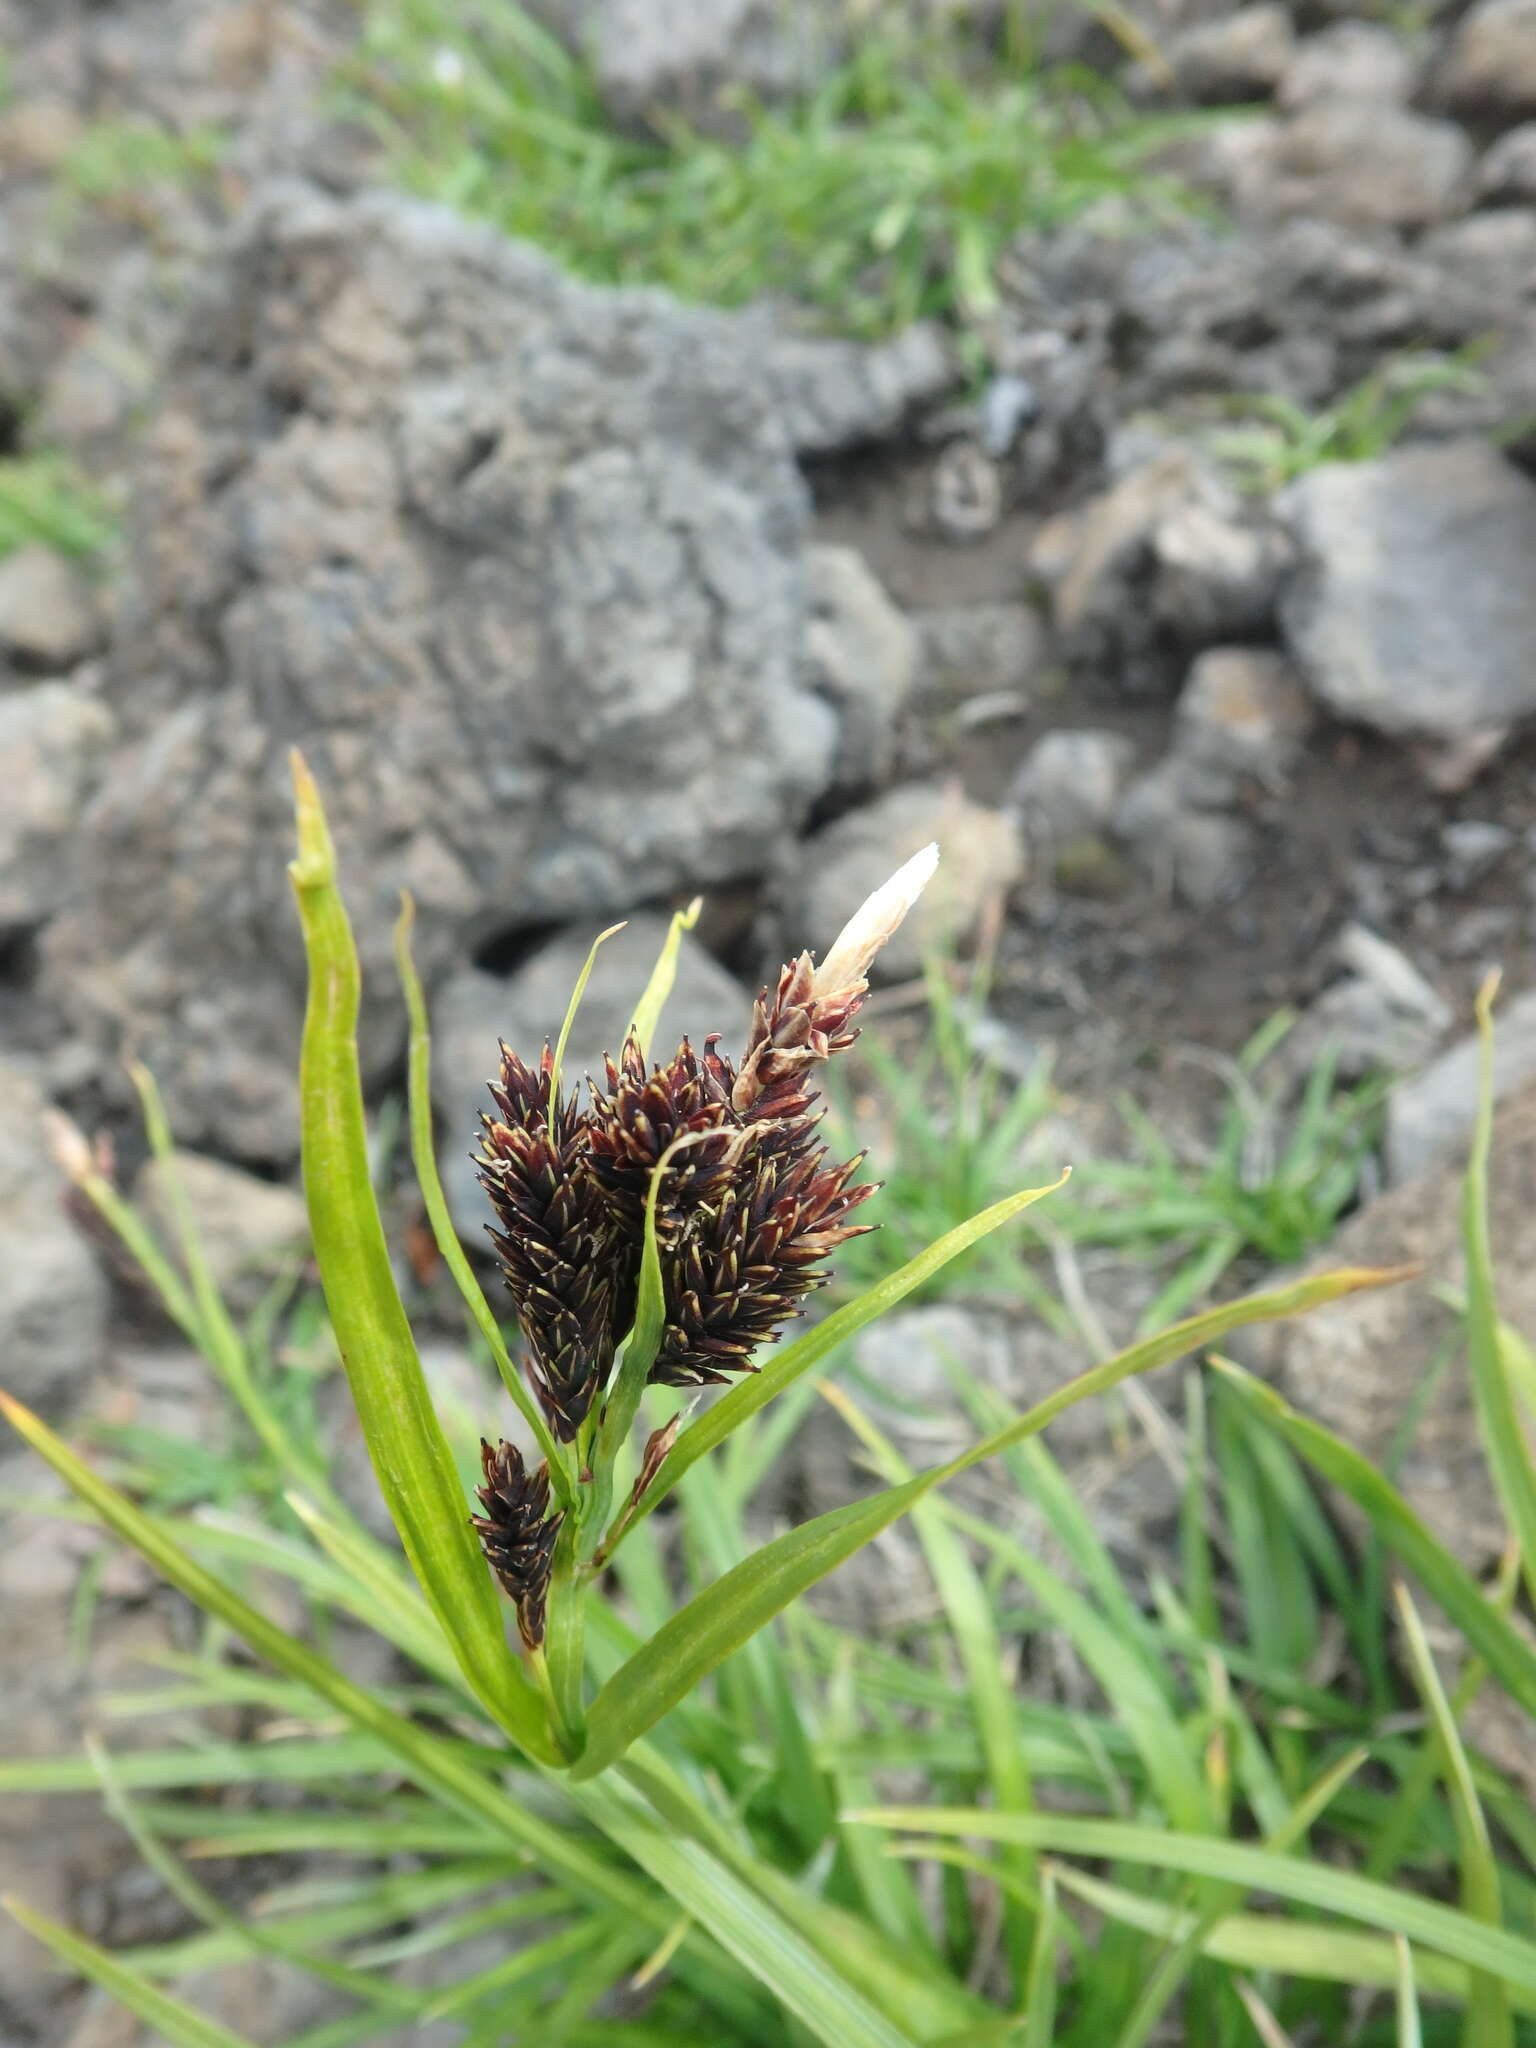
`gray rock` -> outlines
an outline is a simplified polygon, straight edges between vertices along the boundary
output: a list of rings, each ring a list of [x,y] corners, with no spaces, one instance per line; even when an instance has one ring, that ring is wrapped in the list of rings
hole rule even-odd
[[[1529,570],[1536,553],[1536,487],[1482,442],[1402,449],[1370,463],[1326,465],[1295,481],[1278,502],[1301,547],[1302,564],[1281,595],[1284,636],[1314,695],[1334,714],[1392,733],[1444,738],[1521,718],[1536,709],[1536,583]]]
[[[749,309],[736,317],[745,349],[750,347],[791,444],[803,456],[825,455],[883,439],[899,431],[912,413],[949,393],[960,377],[960,367],[952,340],[936,324],[918,323],[883,342],[866,344],[837,337],[800,333],[776,311],[754,312]]]
[[[1357,227],[1415,229],[1439,222],[1454,212],[1468,182],[1473,156],[1472,144],[1457,125],[1370,100],[1326,99],[1313,102],[1288,119],[1229,128],[1220,139],[1224,155],[1218,155],[1234,204],[1247,219],[1262,222],[1309,215]]]
[[[919,654],[914,701],[923,710],[940,711],[971,698],[1015,695],[1027,703],[1040,678],[1048,653],[1045,633],[1038,614],[1026,605],[1003,602],[936,607],[911,615],[918,636]]]
[[[0,809],[0,930],[17,931],[40,923],[67,902],[77,875],[76,837],[81,809],[100,772],[114,736],[115,719],[101,702],[71,682],[45,682],[0,694],[0,762],[4,763],[5,803]]]
[[[1219,810],[1200,808],[1208,798],[1203,778],[1172,754],[1131,785],[1112,819],[1115,836],[1130,848],[1151,878],[1193,908],[1211,908],[1239,897],[1251,879],[1256,856],[1254,833],[1246,821]]]
[[[573,989],[597,931],[582,927],[550,941],[508,977],[493,976],[468,967],[447,979],[430,1008],[433,1033],[433,1099],[443,1133],[439,1163],[455,1220],[468,1242],[482,1244],[487,1208],[470,1158],[501,1038],[527,1059],[558,1037]],[[668,919],[643,912],[599,949],[567,1049],[564,1072],[570,1084],[601,1073],[604,1054],[619,1052],[630,1017],[647,982],[669,928]],[[733,1056],[745,1042],[753,1011],[747,992],[694,938],[684,933],[674,988],[660,1019],[654,1049],[671,1049],[685,1034],[699,1047],[709,1033],[719,1031]]]
[[[1420,257],[1445,271],[1486,308],[1490,324],[1509,317],[1521,303],[1536,298],[1536,210],[1507,207],[1472,215],[1429,232],[1419,246]]]
[[[231,249],[209,268],[146,442],[132,497],[131,564],[109,684],[128,736],[80,830],[84,900],[47,930],[40,982],[69,1029],[114,1049],[126,1032],[167,1077],[180,1138],[252,1159],[283,1160],[293,1147],[301,963],[283,863],[291,832],[283,755],[302,742],[326,795],[369,984],[390,989],[389,934],[400,886],[417,896],[419,961],[428,986],[485,938],[619,912],[637,901],[766,872],[832,775],[835,721],[803,686],[805,489],[756,351],[762,323],[575,283],[542,257],[447,212],[382,192],[344,203],[285,185],[258,194]],[[381,1073],[401,1044],[398,1003],[366,1004],[361,1047],[369,1074]]]
[[[1246,777],[1275,792],[1285,787],[1314,721],[1313,709],[1293,665],[1270,650],[1240,647],[1213,649],[1200,656],[1192,666],[1177,706],[1173,747],[1178,756],[1211,782],[1218,793]]]
[[[100,624],[94,594],[79,569],[52,549],[36,542],[22,546],[0,563],[0,647],[21,665],[33,670],[58,671],[72,668],[99,644]]]
[[[1018,827],[1006,814],[975,803],[958,790],[936,782],[900,785],[873,803],[843,816],[805,841],[779,891],[787,947],[825,949],[866,897],[929,841],[937,841],[942,854],[939,872],[875,963],[874,976],[889,982],[919,973],[929,954],[964,943],[986,908],[1008,892],[1024,873],[1024,855]]]
[[[1149,540],[1154,564],[1150,598],[1155,614],[1187,644],[1203,644],[1231,637],[1264,633],[1272,625],[1279,588],[1291,555],[1284,535],[1269,521],[1209,477],[1202,477],[1197,493],[1171,505],[1155,523]]]
[[[1452,887],[1467,888],[1493,870],[1516,843],[1516,835],[1509,828],[1491,820],[1465,819],[1451,822],[1441,829],[1441,842]]]
[[[1477,1098],[1479,1051],[1477,1036],[1471,1034],[1447,1050],[1420,1073],[1398,1084],[1389,1100],[1385,1148],[1389,1179],[1396,1185],[1463,1151],[1470,1139]],[[1500,1104],[1536,1077],[1536,992],[1528,992],[1498,1006],[1495,1016],[1494,1061],[1494,1095]]]
[[[33,1082],[13,1067],[0,1065],[0,1240],[6,1251],[0,1263],[0,1350],[4,1387],[23,1402],[51,1416],[62,1412],[102,1363],[108,1304],[107,1285],[85,1241],[66,1211],[68,1185],[53,1161],[46,1119],[48,1104]]]
[[[1416,68],[1413,56],[1401,38],[1385,25],[1356,20],[1339,21],[1297,43],[1276,96],[1283,107],[1294,111],[1330,98],[1398,106],[1406,104],[1412,93]]]
[[[133,1184],[133,1203],[168,1250],[179,1242],[170,1177],[173,1171],[191,1208],[209,1270],[223,1297],[237,1311],[253,1308],[276,1276],[291,1269],[310,1241],[305,1198],[292,1187],[260,1179],[236,1167],[203,1155],[179,1152],[172,1168],[153,1156],[144,1163]]]
[[[1172,41],[1165,55],[1180,94],[1201,104],[1222,104],[1269,97],[1288,73],[1296,40],[1290,16],[1283,6],[1263,0],[1187,30]]]
[[[808,551],[806,565],[811,616],[806,631],[807,682],[834,708],[839,726],[834,781],[841,788],[862,788],[888,779],[895,760],[897,725],[912,690],[918,655],[917,634],[855,549],[820,545]]]
[[[1536,112],[1536,0],[1479,0],[1459,22],[1436,82],[1438,96],[1448,105],[1463,112],[1521,116]]]
[[[1020,768],[1008,795],[1022,811],[1027,832],[1047,834],[1057,845],[1085,836],[1097,836],[1107,824],[1125,787],[1136,752],[1135,743],[1124,735],[1097,728],[1078,730],[1062,729],[1048,733],[1035,743]]]
[[[1111,464],[1123,470],[1109,488],[1081,506],[1048,520],[1033,540],[1029,565],[1050,591],[1054,621],[1068,657],[1087,666],[1115,665],[1122,687],[1167,687],[1182,669],[1178,648],[1264,633],[1272,622],[1278,588],[1291,554],[1285,535],[1198,451],[1181,443],[1122,434],[1110,448]]]
[[[1489,203],[1525,205],[1536,204],[1536,121],[1529,121],[1512,128],[1492,144],[1477,167],[1476,188],[1479,199]]]

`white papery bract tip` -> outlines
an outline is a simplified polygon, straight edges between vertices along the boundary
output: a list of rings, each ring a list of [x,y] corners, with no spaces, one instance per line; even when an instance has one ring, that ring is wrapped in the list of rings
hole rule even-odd
[[[864,981],[870,963],[898,929],[939,866],[940,850],[937,842],[931,842],[902,865],[882,886],[870,895],[844,927],[814,974],[813,988],[815,995],[826,996]]]

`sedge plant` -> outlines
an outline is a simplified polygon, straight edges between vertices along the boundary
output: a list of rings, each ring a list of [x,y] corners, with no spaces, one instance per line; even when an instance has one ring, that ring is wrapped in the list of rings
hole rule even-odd
[[[867,965],[932,863],[919,856],[815,962],[802,954],[763,995],[739,1061],[711,1041],[652,1062],[649,1041],[675,966],[675,930],[604,1084],[582,1101],[562,1074],[567,1029],[539,1058],[504,1049],[479,1156],[522,1344],[514,1359],[449,1222],[431,1146],[426,1018],[403,915],[397,948],[410,1018],[414,1165],[437,1240],[521,1422],[485,1445],[472,1501],[422,1369],[370,1178],[356,1044],[360,975],[318,790],[296,762],[299,853],[291,868],[311,973],[301,1063],[303,1161],[315,1256],[339,1353],[399,1549],[369,1534],[274,1406],[208,1276],[189,1214],[176,1269],[77,1146],[74,1178],[128,1242],[286,1480],[290,1526],[175,1513],[130,1499],[14,1400],[4,1411],[91,1517],[134,1547],[210,1621],[202,1653],[179,1660],[177,1701],[252,1709],[286,1736],[0,1766],[0,1792],[95,1785],[202,1931],[171,1945],[113,1956],[17,1899],[9,1908],[72,1969],[109,1989],[165,2041],[242,2048],[247,2037],[185,2002],[174,1976],[257,1954],[314,1978],[339,2008],[291,2048],[393,2041],[440,2021],[467,2043],[825,2043],[847,2048],[1147,2041],[1177,1997],[1213,2042],[1297,1978],[1482,2016],[1489,2048],[1536,2008],[1532,1833],[1506,1790],[1449,1743],[1441,1711],[1422,1754],[1285,1665],[1293,1646],[1255,1620],[1247,1651],[1221,1642],[1209,1555],[1205,1457],[1191,1459],[1186,1600],[1164,1588],[1152,1617],[1133,1603],[1039,1438],[1071,1406],[1256,1321],[1293,1314],[1402,1274],[1340,1270],[1221,1305],[1098,1363],[1022,1414],[969,1386],[977,1439],[945,1464],[913,1471],[868,1415],[838,1399],[881,1483],[860,1499],[760,1541],[746,1508],[841,1343],[1051,1191],[1005,1196],[783,1346],[773,1340],[853,1221],[879,1206],[821,1146],[807,1085],[849,1039]],[[910,1522],[939,1595],[955,1665],[834,1631],[802,1597],[902,1519]],[[1536,1710],[1536,1652],[1372,1475],[1384,1539],[1465,1628],[1487,1682]],[[1032,1704],[1014,1685],[998,1592],[1018,1583],[1042,1624],[1065,1632],[1110,1704],[1093,1716]],[[1359,1842],[1360,1727],[1414,1795],[1394,1856],[1372,1874],[1319,1862],[1305,1848],[1325,1811]],[[1222,1382],[1222,1452],[1243,1446],[1261,1499],[1303,1521],[1299,1459],[1357,1478],[1304,1432],[1275,1446],[1268,1409],[1236,1379]],[[1086,1592],[948,1489],[985,1467],[1044,1503]],[[237,1916],[193,1872],[197,1856],[312,1852],[331,1862]],[[1266,1554],[1296,1587],[1349,1579],[1322,1519],[1289,1551],[1276,1513]],[[384,1637],[396,1675],[358,1684],[319,1616]],[[1257,1727],[1254,1702],[1278,1697],[1327,1731],[1322,1758]],[[472,1935],[493,1939],[493,1959],[426,1987],[409,1965]],[[261,1590],[273,1574],[296,1588],[318,1625],[306,1634],[272,1619]],[[1494,1423],[1515,1398],[1505,1343],[1477,1367]],[[209,1810],[207,1792],[242,1783],[285,1788],[273,1805]],[[920,1774],[940,1805],[879,1805],[893,1772]],[[1447,1844],[1469,1872],[1458,1904],[1429,1895]],[[693,1593],[680,1596],[666,1526],[682,1526]],[[1105,1930],[1091,1969],[1072,1901]],[[1519,1461],[1505,1453],[1499,1479],[1522,1502]],[[168,1143],[146,1082],[152,1142]]]

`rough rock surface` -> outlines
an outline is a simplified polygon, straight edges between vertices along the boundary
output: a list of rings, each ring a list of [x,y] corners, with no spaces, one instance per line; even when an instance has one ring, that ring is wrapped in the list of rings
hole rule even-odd
[[[1356,227],[1416,229],[1444,220],[1453,212],[1467,182],[1475,152],[1459,126],[1370,99],[1327,98],[1312,101],[1289,119],[1229,128],[1215,160],[1225,161],[1232,200],[1245,219],[1262,222],[1307,215]]]
[[[210,271],[148,439],[134,495],[133,561],[109,686],[129,735],[83,825],[83,901],[47,934],[44,985],[71,1026],[109,1044],[131,1029],[146,1060],[179,1079],[173,1102],[183,1137],[251,1157],[282,1158],[294,1144],[299,959],[286,882],[285,749],[302,742],[327,794],[366,969],[387,981],[388,932],[399,887],[416,894],[421,965],[428,980],[482,939],[764,870],[830,777],[837,736],[832,710],[802,687],[804,495],[782,419],[751,362],[751,325],[644,294],[583,289],[539,256],[444,212],[385,194],[337,203],[303,187],[277,187],[258,200],[237,246]],[[399,1042],[397,1004],[365,1020],[364,1057],[375,1070]]]
[[[1478,0],[1457,26],[1438,85],[1441,98],[1460,111],[1518,116],[1536,113],[1536,0]]]
[[[1281,596],[1284,634],[1314,694],[1333,713],[1390,734],[1450,737],[1536,712],[1536,583],[1529,570],[1536,553],[1536,487],[1483,442],[1408,447],[1371,462],[1326,465],[1299,479],[1280,500],[1302,550],[1302,563]]]
[[[806,841],[781,890],[782,925],[792,945],[825,949],[862,901],[927,841],[937,841],[941,851],[940,871],[874,964],[874,977],[891,982],[919,972],[932,950],[964,941],[988,905],[1004,896],[1023,874],[1024,856],[1018,825],[1008,814],[976,803],[955,787],[929,782],[900,785],[873,803],[836,820]]]
[[[81,572],[51,548],[33,542],[19,548],[0,563],[0,649],[18,664],[32,670],[57,671],[71,668],[93,650],[99,637],[100,625],[93,593]]]
[[[895,760],[897,723],[912,691],[918,656],[917,633],[855,549],[824,546],[809,549],[806,563],[810,609],[806,637],[807,677],[813,689],[830,703],[837,717],[839,738],[833,778],[837,786],[856,790],[888,780]]]
[[[238,1308],[253,1307],[269,1284],[307,1245],[309,1232],[305,1200],[295,1188],[261,1179],[216,1159],[182,1151],[175,1156],[174,1171],[193,1216],[210,1273],[225,1299]],[[145,1162],[134,1181],[132,1200],[167,1248],[178,1242],[170,1169],[165,1162],[153,1157]]]
[[[76,833],[81,809],[111,746],[116,722],[104,704],[73,683],[49,681],[0,693],[0,748],[5,794],[0,810],[0,932],[32,928],[67,902],[77,864]]]
[[[1396,1085],[1389,1100],[1385,1141],[1386,1162],[1390,1179],[1398,1184],[1466,1151],[1476,1111],[1480,1057],[1479,1039],[1472,1034],[1447,1049],[1421,1071]],[[1495,1101],[1501,1103],[1536,1079],[1536,991],[1530,991],[1498,1006],[1495,1019],[1493,1078]]]
[[[467,967],[447,979],[433,1004],[433,1096],[442,1131],[439,1164],[454,1217],[467,1240],[481,1245],[488,1210],[470,1156],[481,1111],[490,1107],[486,1084],[496,1069],[498,1040],[503,1039],[526,1059],[536,1058],[546,1041],[557,1039],[572,992],[597,932],[582,927],[563,934],[540,948],[512,974],[500,977]],[[669,931],[668,919],[642,912],[599,948],[568,1045],[563,1070],[569,1085],[601,1072],[605,1053],[618,1054],[630,1018]],[[658,1024],[654,1050],[672,1049],[685,1034],[700,1048],[709,1032],[720,1032],[733,1057],[745,1042],[753,1011],[748,993],[694,938],[685,933],[679,950],[676,981]]]
[[[50,1415],[59,1414],[100,1365],[106,1329],[107,1286],[94,1257],[66,1210],[68,1187],[51,1157],[44,1097],[29,1077],[12,1067],[0,1065],[0,1240],[6,1251],[0,1262],[0,1352],[5,1387],[20,1400]]]

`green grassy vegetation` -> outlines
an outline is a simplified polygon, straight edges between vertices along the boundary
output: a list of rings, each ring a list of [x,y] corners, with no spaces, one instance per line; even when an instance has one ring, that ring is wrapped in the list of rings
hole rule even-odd
[[[305,1144],[316,1251],[362,1426],[406,1554],[372,1537],[336,1494],[310,1396],[330,1351],[312,1299],[275,1296],[241,1329],[213,1290],[185,1204],[173,1256],[81,1156],[75,1177],[134,1255],[229,1401],[230,1429],[198,1489],[130,1443],[114,1484],[13,1403],[6,1412],[90,1514],[138,1550],[208,1618],[199,1646],[167,1660],[162,1689],[113,1695],[89,1754],[0,1763],[0,1796],[98,1789],[189,1919],[182,1936],[111,1954],[14,1899],[9,1909],[73,1970],[104,1986],[171,2044],[247,2048],[176,1993],[180,1980],[259,1957],[321,1980],[342,2009],[287,2048],[339,2048],[435,2021],[468,2047],[641,2048],[703,2040],[724,2048],[1048,2048],[1360,2044],[1360,2048],[1528,2048],[1536,2039],[1536,1813],[1463,1732],[1472,1699],[1496,1688],[1536,1727],[1536,1652],[1510,1615],[1536,1588],[1536,1471],[1520,1423],[1536,1420],[1536,1363],[1498,1316],[1487,1246],[1488,1088],[1467,1182],[1463,1351],[1511,1541],[1497,1584],[1480,1586],[1416,1520],[1385,1474],[1218,1356],[1224,1333],[1405,1275],[1340,1274],[1229,1303],[1141,1340],[1020,1415],[956,1361],[955,1390],[978,1435],[961,1459],[915,1476],[867,1413],[827,1378],[841,1341],[981,1240],[1059,1196],[1040,1189],[981,1212],[793,1341],[685,1424],[635,1514],[619,1514],[587,1576],[556,1573],[539,1691],[509,1654],[462,1516],[474,1427],[432,1412],[373,1202],[352,1039],[350,943],[317,810],[308,811],[296,871],[314,976],[304,1055]],[[1180,1356],[1189,1359],[1177,1548],[1126,1571],[1041,1437],[1064,1409]],[[875,1477],[864,1500],[766,1542],[751,1505],[763,1479],[820,1398],[829,1398]],[[929,1584],[901,1622],[855,1634],[797,1596],[905,1513]],[[430,1143],[429,1044],[402,928],[402,969],[413,1010],[411,1139],[423,1196],[473,1328],[501,1343],[447,1224]],[[196,1874],[206,1859],[324,1858],[270,1877],[236,1914]],[[345,1629],[382,1635],[393,1661],[362,1689],[332,1660]],[[1448,1677],[1429,1655],[1419,1612],[1433,1601],[1469,1653]],[[637,1450],[622,1446],[614,1489],[575,1496],[573,1528],[625,1497]],[[114,1716],[163,1715],[162,1739],[113,1751]],[[1327,1508],[1347,1496],[1370,1533],[1353,1555]],[[959,1480],[984,1459],[992,1481],[982,1517]],[[164,1113],[143,1081],[150,1144],[170,1156]],[[198,1714],[238,1708],[245,1734],[212,1736]],[[657,1424],[683,1397],[652,1387],[641,1412]],[[586,1632],[572,1636],[559,1604],[582,1595]],[[1068,1698],[1050,1681],[1066,1660],[1078,1675]],[[644,1280],[631,1344],[648,1328]]]
[[[1485,350],[1471,347],[1452,355],[1418,353],[1391,359],[1346,391],[1330,406],[1314,414],[1279,394],[1264,394],[1231,402],[1231,410],[1241,416],[1241,423],[1220,429],[1210,437],[1210,449],[1249,491],[1266,495],[1324,463],[1371,461],[1387,453],[1412,430],[1424,400],[1441,393],[1482,394],[1488,382],[1476,365]]]
[[[28,543],[42,543],[70,557],[87,558],[108,546],[116,534],[116,522],[108,495],[78,472],[65,458],[50,453],[0,459],[0,560]]]
[[[1324,1056],[1293,1100],[1289,1081],[1271,1080],[1273,1059],[1296,1020],[1282,1012],[1262,1028],[1234,1060],[1213,1067],[1211,1089],[1224,1103],[1207,1144],[1176,1149],[1128,1095],[1120,1098],[1120,1156],[1078,1161],[1071,1185],[1002,1243],[989,1238],[935,1277],[925,1293],[1023,1298],[1065,1328],[1061,1305],[1040,1281],[1041,1250],[1053,1243],[1088,1251],[1114,1250],[1163,1275],[1145,1326],[1159,1328],[1232,1277],[1299,1261],[1324,1245],[1357,1192],[1376,1138],[1383,1082],[1336,1089],[1332,1058]],[[1056,1167],[1058,1105],[1045,1059],[1018,1084],[973,1050],[967,1020],[985,1007],[984,978],[959,995],[942,966],[932,966],[920,1044],[909,1054],[867,1031],[859,1048],[882,1114],[867,1138],[851,1111],[846,1088],[833,1087],[833,1113],[841,1142],[871,1144],[867,1175],[881,1182],[880,1229],[846,1246],[839,1264],[846,1285],[866,1285],[903,1264],[926,1244],[1025,1180]]]
[[[1147,172],[1145,160],[1189,123],[1135,115],[1099,78],[1043,73],[1021,44],[982,69],[947,43],[866,31],[848,62],[832,71],[805,100],[781,110],[741,103],[739,139],[719,141],[675,121],[649,139],[616,129],[583,65],[508,0],[371,0],[357,57],[348,68],[345,101],[387,140],[393,174],[408,186],[552,250],[573,272],[600,282],[663,285],[685,299],[732,305],[775,294],[808,304],[838,331],[881,336],[928,314],[976,322],[995,306],[997,261],[1020,230],[1056,223],[1111,195],[1147,214],[1185,202],[1174,182]]]
[[[192,186],[214,177],[230,139],[224,130],[204,123],[181,131],[139,116],[100,119],[85,126],[62,160],[56,173],[59,191],[77,200],[104,202],[135,194],[148,185]]]

